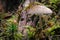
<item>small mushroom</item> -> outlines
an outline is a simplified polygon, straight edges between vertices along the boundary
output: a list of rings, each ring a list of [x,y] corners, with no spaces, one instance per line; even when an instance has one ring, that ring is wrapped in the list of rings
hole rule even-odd
[[[35,5],[35,4],[27,10],[27,14],[31,17],[33,15],[38,15],[39,16],[39,20],[41,24],[41,16],[45,14],[51,15],[53,13],[52,10],[47,7],[43,5]],[[33,21],[34,23],[32,24],[36,23],[34,22],[37,20]]]

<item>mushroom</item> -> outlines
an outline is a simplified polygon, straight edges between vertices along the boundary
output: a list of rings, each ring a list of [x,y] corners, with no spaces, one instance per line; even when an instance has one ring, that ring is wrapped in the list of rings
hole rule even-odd
[[[28,10],[27,8],[27,13],[29,16],[30,17],[33,15],[38,15],[39,16],[39,20],[41,23],[41,16],[45,14],[51,15],[53,13],[51,9],[50,9],[44,5],[38,4],[39,5],[34,4],[30,7],[29,8]],[[33,23],[34,25],[34,20]],[[35,19],[35,21],[36,21],[36,20]]]

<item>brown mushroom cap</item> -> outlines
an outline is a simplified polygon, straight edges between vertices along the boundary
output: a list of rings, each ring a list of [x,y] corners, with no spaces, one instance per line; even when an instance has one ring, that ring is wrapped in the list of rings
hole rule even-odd
[[[52,14],[52,10],[47,7],[43,5],[36,5],[31,8],[27,10],[28,14],[33,14],[31,15],[35,14],[37,15],[44,14]]]

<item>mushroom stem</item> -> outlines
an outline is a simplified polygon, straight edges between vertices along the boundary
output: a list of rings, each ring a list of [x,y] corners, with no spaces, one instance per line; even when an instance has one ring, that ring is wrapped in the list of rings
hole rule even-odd
[[[40,15],[39,18],[39,26],[42,30],[42,18],[41,20],[42,15]]]

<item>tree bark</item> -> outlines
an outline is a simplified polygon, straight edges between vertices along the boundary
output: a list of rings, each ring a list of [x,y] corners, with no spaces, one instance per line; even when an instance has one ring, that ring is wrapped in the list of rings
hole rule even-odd
[[[4,12],[4,8],[3,5],[2,0],[0,0],[0,12]]]

